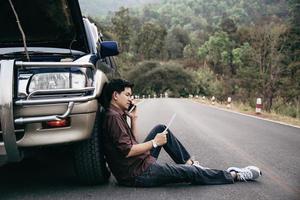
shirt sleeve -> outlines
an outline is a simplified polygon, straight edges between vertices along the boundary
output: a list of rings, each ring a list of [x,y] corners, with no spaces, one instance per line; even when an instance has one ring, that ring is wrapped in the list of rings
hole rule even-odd
[[[109,133],[113,143],[118,150],[123,154],[121,155],[127,156],[129,152],[132,147],[132,143],[131,139],[130,134],[126,128],[124,123],[126,123],[118,116],[111,116],[109,120],[109,124],[108,125],[109,129]]]

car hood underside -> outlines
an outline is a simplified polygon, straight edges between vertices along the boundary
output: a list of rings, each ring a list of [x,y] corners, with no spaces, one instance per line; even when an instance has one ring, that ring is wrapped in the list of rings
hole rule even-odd
[[[88,52],[88,45],[84,29],[80,8],[77,0],[12,0],[14,7],[19,18],[20,23],[24,31],[28,47],[49,47],[71,49],[78,50],[84,52]],[[17,21],[10,4],[8,0],[2,0],[0,3],[0,24],[1,28],[0,35],[0,48],[9,47],[23,47],[23,42],[21,32],[16,21]]]

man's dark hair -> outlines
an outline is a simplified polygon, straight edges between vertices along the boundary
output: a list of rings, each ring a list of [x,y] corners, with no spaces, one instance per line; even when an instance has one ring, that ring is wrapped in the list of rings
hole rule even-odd
[[[125,90],[126,87],[133,88],[134,84],[133,84],[126,80],[122,79],[113,79],[105,86],[104,91],[102,94],[104,95],[102,103],[104,108],[108,108],[110,104],[112,98],[112,94],[115,92],[121,93],[121,92]]]

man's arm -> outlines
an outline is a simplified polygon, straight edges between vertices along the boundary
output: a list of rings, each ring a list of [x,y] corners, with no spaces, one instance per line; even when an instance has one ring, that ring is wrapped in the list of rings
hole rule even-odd
[[[153,140],[149,141],[139,144],[132,145],[132,146],[129,152],[126,157],[131,157],[135,156],[140,155],[152,149],[153,147],[153,142],[158,146],[162,146],[167,143],[167,137],[165,132],[161,132],[163,133],[158,133]]]
[[[152,141],[147,141],[149,142],[146,142],[138,144],[133,145],[128,154],[126,157],[131,157],[135,156],[140,155],[152,149],[153,148]]]
[[[136,116],[134,117],[129,118],[132,120],[130,120],[131,122],[131,130],[135,138],[137,138],[137,117]]]

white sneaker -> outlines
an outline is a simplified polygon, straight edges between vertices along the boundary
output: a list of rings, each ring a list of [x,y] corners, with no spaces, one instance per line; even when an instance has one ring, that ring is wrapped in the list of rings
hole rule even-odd
[[[227,169],[227,172],[229,172],[233,171],[237,173],[237,180],[240,181],[254,180],[262,176],[262,173],[258,167],[254,166],[248,166],[244,168],[231,167]]]

